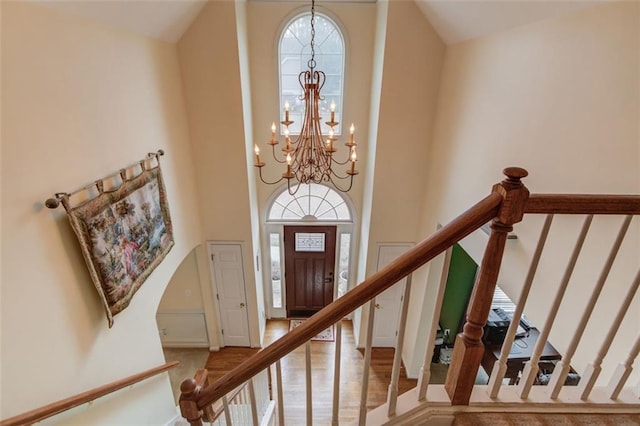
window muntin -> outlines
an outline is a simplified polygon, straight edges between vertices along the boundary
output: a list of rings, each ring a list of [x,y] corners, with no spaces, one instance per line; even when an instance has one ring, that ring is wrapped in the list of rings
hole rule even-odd
[[[286,188],[274,201],[268,215],[268,221],[294,221],[307,220],[330,221],[351,222],[351,215],[349,209],[343,197],[334,190],[326,186],[317,184],[303,184],[294,195],[290,195]]]
[[[280,114],[284,111],[286,101],[290,106],[290,119],[295,122],[289,128],[292,135],[300,132],[304,110],[304,101],[300,98],[302,91],[298,79],[300,72],[307,70],[311,52],[310,44],[311,38],[311,17],[310,12],[297,17],[286,26],[281,37],[279,47],[280,103]],[[323,14],[315,13],[315,50],[316,70],[325,72],[326,80],[321,92],[324,98],[319,105],[321,117],[329,117],[331,102],[335,102],[335,120],[341,122],[343,98],[344,66],[344,40],[336,24]],[[333,128],[336,135],[341,135],[341,124]],[[329,128],[322,120],[322,131],[328,134]],[[281,135],[284,130],[281,125]]]

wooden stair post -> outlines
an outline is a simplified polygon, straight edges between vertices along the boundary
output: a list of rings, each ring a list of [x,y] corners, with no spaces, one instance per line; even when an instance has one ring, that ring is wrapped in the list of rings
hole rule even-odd
[[[195,379],[190,378],[183,381],[180,386],[181,394],[179,400],[179,404],[182,416],[188,421],[191,426],[202,426],[202,411],[198,409],[197,404],[195,400],[199,393],[200,388]]]
[[[445,388],[451,400],[452,405],[468,405],[475,380],[484,352],[484,346],[481,340],[483,329],[488,317],[499,272],[508,232],[512,231],[514,223],[520,222],[523,218],[525,206],[529,196],[529,191],[520,180],[527,176],[528,172],[522,168],[510,167],[503,171],[507,178],[493,187],[492,192],[500,194],[503,198],[498,214],[492,221],[490,236],[483,257],[479,274],[474,287],[467,312],[467,316],[463,331],[456,336],[452,358],[445,384]]]

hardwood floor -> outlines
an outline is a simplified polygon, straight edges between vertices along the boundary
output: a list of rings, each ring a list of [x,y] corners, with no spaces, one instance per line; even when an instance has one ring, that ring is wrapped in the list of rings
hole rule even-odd
[[[364,352],[356,349],[351,321],[343,321],[342,337],[340,404],[340,423],[357,421],[361,394]],[[313,410],[313,424],[318,425],[331,425],[334,352],[336,342],[311,341],[311,350]],[[297,349],[282,359],[285,422],[289,425],[304,424],[306,420],[305,395],[306,390],[305,377],[305,355],[304,346]],[[375,408],[386,401],[394,353],[394,348],[373,348],[372,354],[367,405],[369,409]],[[252,354],[258,349],[229,347],[210,354],[206,364],[210,380],[214,380],[224,374]],[[265,335],[265,346],[289,332],[289,320],[269,320],[267,324]],[[416,386],[417,380],[407,379],[403,367],[399,384],[400,394]]]

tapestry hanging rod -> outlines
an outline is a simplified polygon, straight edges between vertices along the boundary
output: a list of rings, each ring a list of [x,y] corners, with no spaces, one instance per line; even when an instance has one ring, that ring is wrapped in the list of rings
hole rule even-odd
[[[144,163],[148,160],[154,158],[158,161],[158,157],[164,155],[164,151],[161,149],[156,152],[148,153],[146,157],[138,162],[132,163],[116,172],[110,174],[104,177],[86,185],[70,193],[55,193],[54,197],[50,198],[45,201],[45,206],[51,209],[57,208],[61,202],[61,197],[65,195],[69,197],[79,193],[90,189],[95,186],[101,193],[103,189],[103,182],[108,179],[118,176],[120,176],[124,182],[127,180],[126,175],[126,171],[132,167],[139,164],[144,172],[145,168]]]

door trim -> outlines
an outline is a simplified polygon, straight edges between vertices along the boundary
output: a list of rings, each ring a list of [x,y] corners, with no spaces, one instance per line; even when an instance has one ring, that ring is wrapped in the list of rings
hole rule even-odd
[[[246,244],[242,241],[207,240],[206,244],[207,248],[207,261],[210,275],[213,303],[216,313],[216,334],[219,342],[219,348],[226,347],[224,336],[221,331],[222,329],[222,325],[221,310],[218,298],[216,297],[218,293],[217,282],[213,265],[212,256],[213,255],[212,246],[219,245],[235,245],[240,246],[240,251],[242,263],[243,280],[245,289],[245,300],[247,304],[247,308],[246,312],[248,329],[249,347],[252,347],[250,316],[248,310],[249,305],[248,301],[247,290],[246,274],[244,256]]]

